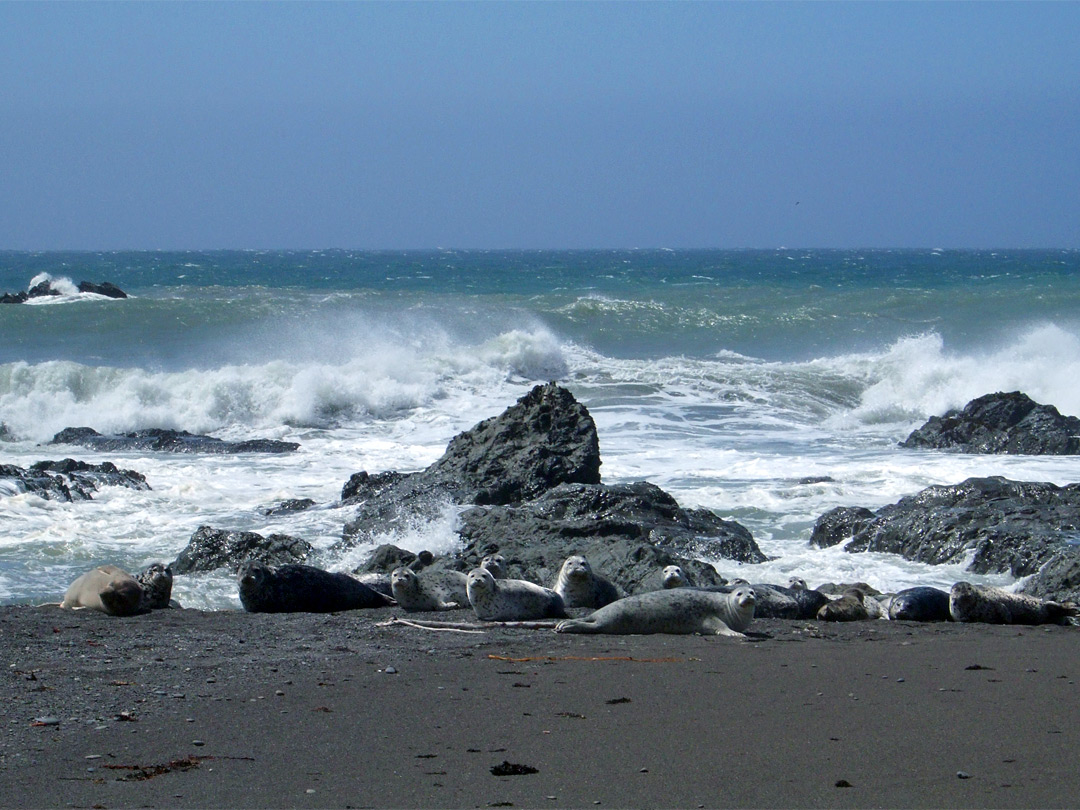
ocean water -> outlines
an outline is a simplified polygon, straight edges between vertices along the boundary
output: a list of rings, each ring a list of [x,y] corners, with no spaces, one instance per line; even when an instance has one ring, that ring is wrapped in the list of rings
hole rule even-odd
[[[112,281],[132,295],[124,301],[77,293],[0,308],[0,463],[26,466],[43,459],[108,460],[146,475],[151,491],[104,487],[88,502],[62,503],[0,489],[0,603],[57,601],[75,575],[107,561],[132,569],[175,558],[199,525],[301,536],[316,545],[320,566],[343,571],[365,560],[370,546],[335,557],[330,550],[350,512],[334,507],[344,481],[355,471],[417,470],[438,458],[453,435],[508,407],[537,383],[557,379],[588,407],[599,429],[604,482],[652,481],[688,507],[703,506],[747,526],[772,562],[751,566],[714,560],[721,574],[759,581],[865,581],[884,591],[922,584],[946,586],[961,578],[1008,586],[1006,576],[973,577],[958,566],[925,566],[888,555],[810,549],[807,540],[816,517],[838,505],[882,506],[928,486],[987,474],[1059,483],[1080,482],[1080,459],[962,455],[903,450],[896,444],[925,419],[986,393],[1018,389],[1069,414],[1080,414],[1080,251],[812,251],[779,249],[756,251],[448,251],[396,252],[302,251],[43,253],[0,252],[0,293],[28,289],[33,279]],[[90,426],[105,434],[161,426],[235,439],[260,437],[298,441],[302,449],[291,455],[100,454],[79,448],[41,446],[67,426]],[[174,594],[186,607],[240,608],[231,576],[177,577]],[[379,540],[440,553],[455,548],[454,511],[441,519]],[[262,511],[285,498],[315,499],[315,510],[269,518]]]

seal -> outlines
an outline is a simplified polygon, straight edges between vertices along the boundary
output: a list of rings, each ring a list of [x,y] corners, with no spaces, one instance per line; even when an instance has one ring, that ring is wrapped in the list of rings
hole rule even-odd
[[[141,610],[164,609],[177,605],[171,599],[173,584],[173,574],[170,567],[161,563],[153,563],[135,577],[142,589],[142,601],[140,606]]]
[[[760,583],[750,585],[754,590],[756,596],[755,617],[762,618],[797,619],[800,615],[800,606],[793,593],[781,586]]]
[[[393,599],[393,594],[391,586],[391,578],[390,574],[379,572],[366,572],[358,573],[354,571],[353,577],[363,584],[388,597]]]
[[[101,565],[79,576],[69,587],[60,606],[69,609],[92,609],[116,616],[131,616],[142,612],[143,589],[133,576],[119,567],[111,565]]]
[[[555,591],[524,580],[510,579],[495,579],[490,572],[482,568],[476,568],[469,573],[467,579],[468,598],[478,619],[485,621],[525,621],[549,618],[566,618],[564,599]]]
[[[950,614],[955,621],[1001,624],[1017,624],[1030,625],[1050,623],[1065,624],[1080,612],[1074,603],[1060,603],[1011,592],[997,587],[976,585],[962,581],[954,584],[950,590],[949,601]]]
[[[406,567],[398,567],[391,574],[391,587],[394,598],[400,607],[409,612],[445,611],[470,607],[466,585],[467,575],[457,571],[431,571],[419,574]]]
[[[902,590],[893,596],[888,609],[889,618],[893,620],[906,620],[923,622],[944,621],[951,621],[950,606],[950,594],[940,589],[924,586],[918,586]]]
[[[594,572],[586,558],[580,555],[573,555],[565,559],[552,589],[561,596],[567,608],[587,608],[598,609],[619,599],[619,592],[613,583]]]
[[[674,565],[670,565],[663,568],[661,575],[662,581],[662,587],[666,589],[684,587],[692,587],[692,582],[680,566]]]
[[[885,618],[886,614],[880,602],[859,588],[849,588],[838,598],[830,601],[819,609],[817,613],[817,619],[824,621],[860,621]]]
[[[561,633],[644,634],[701,634],[745,637],[743,632],[754,618],[756,597],[754,589],[748,586],[739,586],[728,593],[690,588],[679,588],[653,591],[634,595],[621,599],[595,611],[587,617],[562,621],[554,628]]]
[[[365,608],[376,608],[395,604],[393,600],[344,573],[333,573],[308,565],[290,564],[274,569],[259,561],[248,561],[241,565],[237,575],[241,603],[247,612],[308,612],[323,613]]]
[[[503,579],[507,577],[507,571],[505,559],[501,554],[496,553],[485,556],[480,563],[480,567],[489,571],[495,579]]]

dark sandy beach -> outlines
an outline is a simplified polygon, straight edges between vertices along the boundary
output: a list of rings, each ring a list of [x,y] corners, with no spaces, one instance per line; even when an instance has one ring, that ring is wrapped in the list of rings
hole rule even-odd
[[[403,613],[397,608],[326,615],[277,615],[172,610],[126,619],[48,607],[0,607],[0,638],[5,657],[3,733],[0,737],[0,805],[20,807],[1076,807],[1080,796],[1078,690],[1080,630],[1074,627],[1025,627],[872,621],[842,625],[816,622],[755,621],[748,641],[696,636],[566,636],[545,630],[493,629],[476,635],[376,624]]]

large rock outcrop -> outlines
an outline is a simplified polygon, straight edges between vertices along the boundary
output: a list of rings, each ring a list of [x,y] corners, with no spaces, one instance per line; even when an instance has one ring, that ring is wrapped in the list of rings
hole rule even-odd
[[[1066,544],[1066,538],[1075,537],[1080,521],[1080,483],[1060,487],[1050,483],[1020,482],[999,477],[971,478],[957,485],[934,486],[873,512],[862,508],[842,507],[826,513],[816,522],[810,541],[813,546],[828,547],[843,543],[848,552],[874,551],[901,554],[904,558],[931,564],[956,563],[970,559],[967,569],[975,573],[1007,572],[1020,578],[1034,573]]]
[[[104,435],[89,427],[68,427],[56,434],[48,444],[77,445],[103,452],[124,452],[136,450],[181,453],[198,453],[231,454],[251,452],[264,453],[282,453],[293,452],[299,448],[299,443],[265,439],[258,439],[232,442],[213,437],[168,429],[149,429],[114,435]]]
[[[427,469],[414,473],[387,472],[371,475],[364,471],[353,475],[342,490],[342,503],[358,507],[354,517],[344,528],[342,545],[349,546],[416,521],[433,519],[449,504],[505,505],[532,499],[562,483],[599,484],[601,459],[597,431],[591,416],[569,391],[553,383],[539,385],[498,416],[483,421],[452,439],[444,455]]]
[[[484,556],[497,552],[504,556],[510,575],[552,585],[565,558],[573,554],[583,554],[594,568],[628,593],[638,591],[643,583],[666,565],[680,565],[698,585],[719,585],[725,581],[710,564],[699,561],[701,557],[759,564],[766,560],[748,530],[737,523],[723,520],[707,509],[686,510],[679,506],[674,497],[652,484],[642,482],[615,486],[564,484],[531,501],[519,505],[475,507],[462,513],[459,533],[466,546],[457,559],[462,571],[476,566]]]
[[[567,555],[584,554],[596,570],[630,593],[648,579],[659,581],[658,572],[666,565],[680,565],[699,585],[724,584],[713,566],[699,558],[757,562],[766,560],[747,529],[705,510],[684,510],[671,495],[651,484],[601,485],[599,444],[595,425],[587,410],[566,390],[551,382],[536,387],[505,412],[454,438],[441,459],[420,473],[356,473],[342,490],[343,503],[357,506],[355,517],[346,525],[338,550],[382,538],[394,531],[442,515],[447,508],[468,507],[457,518],[463,551],[435,561],[435,566],[467,570],[478,565],[482,557],[497,551],[505,557],[509,576],[551,584]]]
[[[972,400],[961,410],[951,410],[943,416],[933,416],[921,427],[911,433],[900,445],[907,448],[932,448],[967,453],[1047,455],[1065,455],[1080,454],[1080,418],[1062,415],[1054,406],[1037,404],[1022,392],[994,393]]]

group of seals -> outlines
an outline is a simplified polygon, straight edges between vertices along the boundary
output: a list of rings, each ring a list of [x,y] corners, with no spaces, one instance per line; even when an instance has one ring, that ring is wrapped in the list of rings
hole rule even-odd
[[[67,609],[93,609],[115,616],[131,616],[157,609],[172,607],[171,596],[173,577],[171,569],[166,565],[155,563],[136,576],[114,565],[101,565],[77,577],[66,591],[60,607]]]

